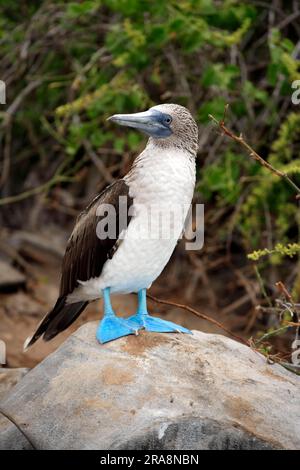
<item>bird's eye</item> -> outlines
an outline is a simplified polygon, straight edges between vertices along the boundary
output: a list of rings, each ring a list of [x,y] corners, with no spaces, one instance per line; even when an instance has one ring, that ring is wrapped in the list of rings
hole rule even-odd
[[[167,116],[167,118],[166,116],[164,120],[166,124],[170,124],[172,122],[172,118],[169,116]]]

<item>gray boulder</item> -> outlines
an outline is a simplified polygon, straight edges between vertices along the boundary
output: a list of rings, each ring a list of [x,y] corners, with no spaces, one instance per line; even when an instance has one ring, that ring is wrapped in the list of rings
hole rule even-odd
[[[138,337],[131,336],[100,346],[95,339],[96,323],[88,323],[71,336],[58,350],[49,356],[22,379],[1,404],[2,416],[0,423],[0,448],[5,449],[35,448],[40,449],[160,449],[300,449],[300,378],[277,365],[267,365],[265,358],[249,348],[223,336],[208,334],[197,331],[192,335],[141,333]]]

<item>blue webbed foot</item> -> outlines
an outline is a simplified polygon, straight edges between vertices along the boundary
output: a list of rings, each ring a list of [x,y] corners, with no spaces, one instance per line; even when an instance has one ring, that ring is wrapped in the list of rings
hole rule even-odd
[[[125,336],[132,334],[138,334],[138,329],[135,325],[131,325],[126,319],[119,318],[114,315],[105,316],[100,323],[97,329],[96,336],[97,340],[102,344],[116,339]]]
[[[136,314],[128,319],[131,325],[135,326],[139,329],[143,328],[147,331],[152,332],[159,332],[163,333],[170,332],[177,332],[189,334],[192,334],[192,332],[186,328],[183,327],[172,322],[155,317],[151,316],[148,314]]]

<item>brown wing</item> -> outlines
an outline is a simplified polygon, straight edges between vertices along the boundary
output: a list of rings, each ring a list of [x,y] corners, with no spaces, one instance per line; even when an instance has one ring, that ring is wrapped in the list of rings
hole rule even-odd
[[[62,265],[62,274],[60,290],[60,296],[66,296],[72,292],[77,286],[79,281],[85,281],[94,277],[99,277],[106,261],[110,257],[119,235],[119,217],[120,211],[126,210],[120,202],[120,196],[126,197],[127,211],[132,203],[132,201],[129,196],[129,189],[124,180],[119,180],[104,190],[101,194],[97,196],[83,213],[79,217],[67,245],[65,254]],[[98,224],[102,217],[97,216],[97,211],[100,205],[109,204],[115,209],[116,219],[116,236],[112,238],[99,239],[96,232]],[[126,224],[129,223],[128,211],[126,217]]]
[[[120,230],[124,229],[129,224],[130,218],[128,212],[133,200],[129,197],[129,188],[124,180],[119,180],[109,186],[97,196],[82,214],[78,218],[76,224],[67,244],[66,251],[63,259],[62,268],[62,272],[59,297],[54,307],[44,318],[37,329],[35,333],[26,345],[27,348],[34,343],[42,334],[45,340],[49,340],[68,327],[80,314],[89,302],[84,301],[71,304],[66,303],[67,298],[78,285],[78,281],[85,281],[91,278],[100,276],[104,265],[107,259],[111,258],[119,245],[118,240]],[[110,238],[100,239],[97,235],[97,225],[104,217],[107,218],[107,213],[101,211],[101,215],[99,215],[99,207],[108,204],[115,209],[116,220],[115,221],[115,236]],[[123,214],[122,218],[125,222],[125,227],[119,227],[120,217],[121,212]],[[123,198],[119,199],[121,195]]]

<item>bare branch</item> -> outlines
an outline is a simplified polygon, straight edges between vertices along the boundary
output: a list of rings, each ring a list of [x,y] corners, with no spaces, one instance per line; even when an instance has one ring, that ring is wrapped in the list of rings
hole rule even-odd
[[[226,128],[225,121],[226,113],[228,109],[229,105],[228,104],[225,106],[223,120],[219,121],[213,116],[209,113],[209,117],[218,125],[222,132],[233,140],[238,143],[248,151],[250,157],[255,161],[259,162],[261,166],[265,167],[271,172],[276,175],[286,180],[289,185],[297,192],[297,198],[300,198],[300,188],[291,180],[287,174],[275,168],[261,157],[244,139],[242,135],[238,136],[231,131],[227,126]]]
[[[173,306],[187,311],[213,324],[227,333],[238,341],[248,346],[249,346],[249,342],[245,340],[239,336],[232,332],[226,327],[222,324],[214,319],[204,314],[189,306],[171,301],[162,300],[150,294],[147,294],[147,297],[153,301],[161,304]]]

